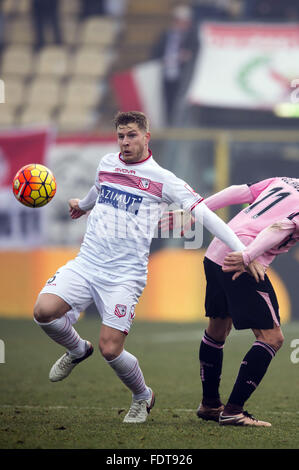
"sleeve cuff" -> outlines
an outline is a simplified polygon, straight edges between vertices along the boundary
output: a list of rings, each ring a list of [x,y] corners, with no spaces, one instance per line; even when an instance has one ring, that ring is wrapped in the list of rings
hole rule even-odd
[[[249,254],[244,251],[242,253],[243,259],[245,266],[248,266],[250,264],[251,260]]]

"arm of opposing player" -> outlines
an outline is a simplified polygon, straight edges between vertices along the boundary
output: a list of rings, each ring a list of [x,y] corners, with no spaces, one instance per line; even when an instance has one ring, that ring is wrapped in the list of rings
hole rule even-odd
[[[70,215],[72,219],[76,219],[80,217],[85,214],[89,210],[91,210],[94,206],[98,196],[98,190],[95,185],[94,185],[83,199],[72,199],[69,201],[69,205],[70,209],[69,208]]]
[[[287,219],[283,219],[282,221],[274,223],[260,232],[252,243],[249,245],[247,247],[242,254],[243,261],[245,266],[248,266],[250,262],[251,262],[272,248],[281,243],[290,235],[293,233],[296,226],[291,220]],[[227,264],[233,257],[233,253],[229,253],[226,258],[228,260],[224,263]]]
[[[252,193],[249,186],[246,183],[241,185],[233,185],[226,188],[224,190],[220,191],[205,199],[205,203],[208,208],[214,211],[216,210],[230,205],[239,204],[252,203],[253,199]]]
[[[205,226],[210,232],[224,243],[230,247],[234,251],[242,251],[246,247],[240,240],[230,227],[220,218],[205,205],[205,203],[201,202],[193,210],[193,215],[195,219],[195,224],[199,223]]]

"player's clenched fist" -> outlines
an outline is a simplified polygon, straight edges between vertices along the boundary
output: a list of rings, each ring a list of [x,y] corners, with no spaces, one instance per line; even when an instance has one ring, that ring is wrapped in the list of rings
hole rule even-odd
[[[80,217],[85,214],[87,212],[79,208],[79,199],[70,199],[69,202],[69,212],[70,216],[72,219],[76,219]]]

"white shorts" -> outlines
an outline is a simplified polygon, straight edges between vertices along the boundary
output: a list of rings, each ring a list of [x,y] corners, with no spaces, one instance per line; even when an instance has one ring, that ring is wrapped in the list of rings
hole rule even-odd
[[[72,262],[58,269],[54,276],[47,281],[40,294],[47,293],[55,294],[61,298],[71,306],[71,310],[66,313],[72,324],[76,322],[81,314],[90,304],[94,302],[102,319],[102,323],[108,326],[116,329],[128,334],[130,328],[135,316],[135,307],[143,290],[144,286],[132,281],[118,285],[111,284],[98,278],[90,280],[83,272],[80,274],[71,268]]]

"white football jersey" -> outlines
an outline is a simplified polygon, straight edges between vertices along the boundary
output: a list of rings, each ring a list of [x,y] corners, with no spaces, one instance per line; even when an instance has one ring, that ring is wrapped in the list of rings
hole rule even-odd
[[[197,193],[184,181],[178,178],[171,172],[163,168],[155,162],[150,152],[149,157],[141,162],[127,164],[122,160],[120,153],[104,155],[97,169],[95,184],[99,192],[97,200],[88,218],[86,233],[77,258],[89,271],[112,283],[125,282],[131,280],[146,282],[149,251],[151,242],[161,215],[173,203],[188,212],[204,199]]]

